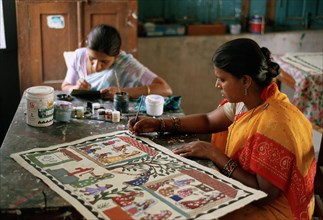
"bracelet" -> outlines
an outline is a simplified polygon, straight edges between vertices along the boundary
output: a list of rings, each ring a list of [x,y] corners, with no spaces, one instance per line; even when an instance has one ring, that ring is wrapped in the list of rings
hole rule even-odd
[[[178,132],[181,126],[181,123],[180,118],[175,118],[177,117],[172,116],[173,124],[173,131],[174,133]]]
[[[228,177],[230,177],[234,171],[238,166],[238,164],[234,161],[231,159],[228,160],[228,161],[223,168],[222,167],[221,173]]]
[[[159,135],[163,135],[166,129],[165,124],[165,122],[163,118],[159,118],[160,124],[160,128],[158,133]]]
[[[147,84],[146,88],[147,86],[147,95],[151,94],[150,93],[150,88]]]

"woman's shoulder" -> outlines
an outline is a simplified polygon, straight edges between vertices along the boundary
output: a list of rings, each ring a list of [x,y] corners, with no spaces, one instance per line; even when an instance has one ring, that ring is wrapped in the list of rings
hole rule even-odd
[[[80,48],[78,48],[74,51],[76,55],[80,56],[85,54],[87,49],[84,47]]]
[[[128,53],[124,52],[126,51],[121,51],[118,56],[116,60],[117,63],[130,62],[135,60],[135,59],[132,54]]]
[[[287,102],[268,102],[270,103],[264,105],[267,107],[263,110],[265,112],[264,117],[267,120],[262,120],[262,124],[263,123],[267,124],[270,127],[276,127],[280,129],[291,130],[298,130],[300,126],[309,130],[311,130],[311,124],[309,121],[301,111],[295,106],[291,103]]]

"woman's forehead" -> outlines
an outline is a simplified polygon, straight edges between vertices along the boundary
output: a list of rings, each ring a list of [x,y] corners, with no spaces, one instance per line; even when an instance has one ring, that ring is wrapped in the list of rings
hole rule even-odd
[[[110,60],[115,58],[114,56],[110,56],[102,52],[96,51],[88,48],[87,51],[88,56],[96,59],[103,60]]]

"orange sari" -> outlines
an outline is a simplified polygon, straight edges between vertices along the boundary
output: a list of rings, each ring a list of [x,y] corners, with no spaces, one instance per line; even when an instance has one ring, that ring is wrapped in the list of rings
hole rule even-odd
[[[302,113],[293,105],[289,101],[286,95],[278,91],[277,84],[273,83],[262,91],[263,104],[254,109],[237,116],[236,120],[229,128],[227,143],[225,151],[226,155],[233,159],[244,169],[251,173],[260,175],[265,178],[281,190],[283,194],[271,204],[260,208],[253,205],[246,206],[236,212],[238,217],[246,219],[256,217],[274,219],[289,218],[291,214],[296,219],[311,219],[314,209],[314,198],[313,196],[316,165],[312,140],[312,127],[310,123]],[[226,216],[232,218],[236,213]]]

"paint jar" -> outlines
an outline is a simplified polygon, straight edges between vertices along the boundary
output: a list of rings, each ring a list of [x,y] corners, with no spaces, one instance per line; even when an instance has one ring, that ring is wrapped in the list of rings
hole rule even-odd
[[[113,111],[112,114],[112,122],[117,123],[115,122],[120,122],[120,111]]]
[[[54,104],[54,88],[47,86],[34,86],[36,87],[31,87],[26,90],[27,108],[27,115],[26,120],[27,124],[32,126],[39,127],[45,127],[49,126],[53,124]]]
[[[127,113],[129,110],[129,100],[128,93],[126,92],[118,92],[114,94],[114,110],[119,111],[122,113]]]
[[[264,33],[265,25],[265,21],[263,16],[258,15],[254,15],[254,17],[253,15],[250,21],[250,29],[251,33],[258,34],[262,34]]]
[[[54,119],[57,121],[64,122],[68,122],[70,121],[73,110],[73,106],[71,102],[65,101],[55,101],[54,104]]]
[[[164,98],[162,96],[158,95],[147,95],[145,99],[146,111],[148,115],[155,116],[159,116],[163,114],[164,102]]]

